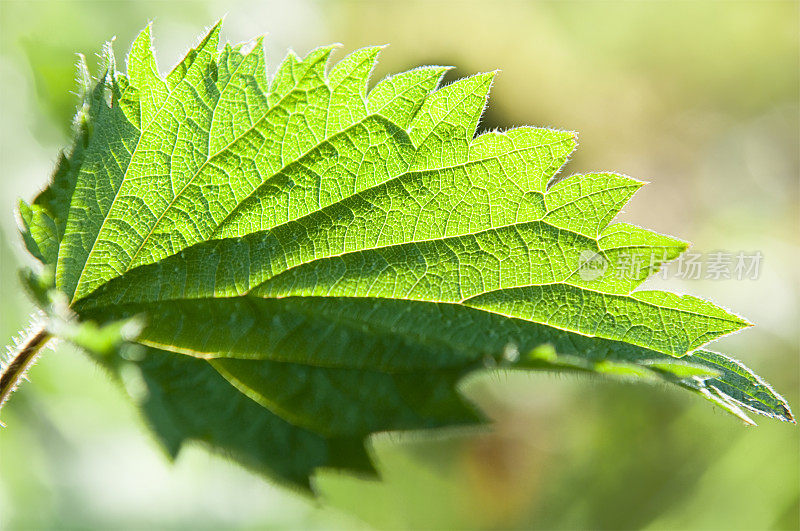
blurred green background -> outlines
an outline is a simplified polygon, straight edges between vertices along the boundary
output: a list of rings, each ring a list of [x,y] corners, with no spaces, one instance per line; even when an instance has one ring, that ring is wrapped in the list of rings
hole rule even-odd
[[[74,52],[83,52],[93,63],[103,41],[114,36],[120,57],[140,28],[152,18],[161,70],[170,69],[205,26],[226,14],[223,36],[237,42],[265,33],[272,69],[290,46],[300,54],[327,42],[342,42],[343,53],[363,45],[389,43],[374,79],[424,63],[456,65],[453,77],[500,68],[483,128],[531,124],[579,131],[581,144],[565,172],[615,170],[650,182],[627,207],[622,219],[693,241],[695,251],[763,252],[758,280],[688,281],[655,279],[649,285],[706,297],[743,314],[758,326],[718,342],[713,346],[742,360],[771,381],[798,410],[800,293],[798,77],[800,2],[573,1],[561,2],[486,1],[372,2],[252,1],[20,2],[1,0],[0,15],[0,342],[24,328],[31,307],[17,286],[15,268],[26,261],[11,211],[19,197],[30,198],[45,184],[60,147],[67,145],[74,106]],[[170,465],[118,388],[79,352],[64,344],[46,353],[3,412],[7,429],[0,430],[0,528],[292,528],[348,529],[361,526],[429,528],[800,529],[800,430],[761,418],[759,428],[748,428],[693,396],[670,389],[547,375],[493,374],[469,381],[468,392],[497,422],[492,431],[404,437],[381,435],[372,444],[385,478],[381,484],[324,471],[316,482],[327,503],[321,504],[276,487],[199,448],[189,448]]]

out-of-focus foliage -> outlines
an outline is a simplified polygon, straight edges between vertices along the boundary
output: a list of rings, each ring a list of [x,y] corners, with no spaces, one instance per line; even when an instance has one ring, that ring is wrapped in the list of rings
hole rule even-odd
[[[640,3],[404,2],[393,8],[387,3],[205,3],[179,4],[180,15],[165,3],[34,3],[0,3],[1,84],[0,211],[10,212],[19,196],[29,197],[52,166],[54,149],[65,142],[59,127],[73,113],[72,100],[54,104],[40,99],[34,73],[69,61],[75,51],[87,51],[114,32],[126,43],[150,17],[165,27],[160,63],[173,64],[198,27],[227,11],[228,38],[236,41],[267,30],[274,57],[292,42],[304,53],[314,44],[340,39],[348,50],[377,41],[393,43],[378,75],[422,63],[457,64],[456,75],[500,66],[489,127],[535,123],[581,131],[581,149],[566,170],[617,169],[652,181],[630,206],[624,219],[675,234],[691,234],[697,250],[763,251],[764,263],[758,281],[688,282],[687,290],[749,312],[745,316],[758,326],[713,346],[734,353],[763,374],[777,374],[774,383],[793,405],[798,402],[798,247],[797,15],[794,3]],[[694,401],[648,389],[603,387],[586,380],[554,381],[540,376],[519,386],[490,385],[474,391],[499,424],[493,434],[413,450],[389,446],[401,464],[385,482],[394,508],[378,514],[378,523],[431,522],[453,525],[464,521],[459,513],[436,509],[475,499],[473,525],[626,528],[798,528],[798,433],[788,425],[764,425],[750,431]],[[6,526],[193,526],[351,527],[353,522],[262,484],[220,460],[190,451],[171,469],[153,457],[152,447],[118,391],[75,352],[62,348],[43,359],[30,375],[37,385],[25,386],[8,406],[6,422],[15,429],[0,431],[0,520]],[[2,257],[2,327],[12,334],[28,306],[12,288],[18,240],[7,237]],[[51,53],[29,64],[24,42],[47,38]],[[322,492],[347,508],[350,488],[329,482]],[[670,278],[662,287],[680,291],[680,282]],[[434,470],[437,476],[420,478],[414,470]],[[5,234],[14,234],[9,218],[1,220]],[[62,96],[72,83],[45,92]],[[505,444],[482,444],[484,437],[496,437]],[[134,455],[135,468],[119,468]],[[427,502],[411,503],[423,491]]]

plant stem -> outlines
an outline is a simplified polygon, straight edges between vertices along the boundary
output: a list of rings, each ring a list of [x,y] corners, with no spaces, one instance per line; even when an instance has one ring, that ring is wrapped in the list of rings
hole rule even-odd
[[[44,326],[40,326],[31,332],[23,342],[19,344],[13,353],[10,360],[0,374],[0,409],[10,395],[16,388],[20,381],[32,365],[41,349],[52,336],[47,331]]]

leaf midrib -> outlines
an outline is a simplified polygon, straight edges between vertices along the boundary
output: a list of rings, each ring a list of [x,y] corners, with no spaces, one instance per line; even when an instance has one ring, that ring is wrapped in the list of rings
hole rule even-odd
[[[554,324],[543,320],[535,320],[508,314],[499,310],[469,304],[470,300],[491,292],[486,292],[460,302],[446,302],[421,299],[402,299],[404,300],[421,302],[426,304],[454,306],[505,317],[515,322],[539,325],[563,332],[571,334],[613,342],[625,342],[623,338],[600,337],[595,334]],[[303,296],[291,295],[284,297],[258,297],[247,294],[227,297],[182,297],[125,303],[124,306],[133,307],[141,306],[146,309],[148,303],[167,304],[171,303],[182,304],[191,304],[201,300],[209,301],[224,300],[275,299],[294,298],[298,299],[311,298],[325,298],[321,296]],[[578,286],[565,282],[556,282],[533,285],[530,287],[564,286],[595,293],[599,295],[627,298],[632,295],[610,294]],[[179,349],[172,345],[146,340],[140,342],[184,354],[189,355],[193,352],[202,353],[191,349]],[[742,324],[732,318],[713,317],[686,310],[678,310],[684,314],[710,318],[737,325]],[[660,355],[679,359],[685,356],[688,352],[681,355],[659,351],[640,345],[631,346]],[[386,297],[366,297],[336,296],[337,299],[382,300],[398,300]],[[325,319],[335,323],[351,323],[351,327],[357,324],[363,324],[356,320],[336,319],[326,314]],[[636,299],[637,303],[660,310],[667,309],[675,311],[675,308],[665,308],[654,303]],[[115,305],[102,305],[91,309],[92,313],[102,313],[104,309],[112,310],[119,307]],[[424,338],[409,333],[398,333],[402,336],[418,342]],[[318,313],[310,311],[299,311],[295,307],[294,312],[312,317],[318,317]],[[469,349],[455,342],[447,341],[453,348],[461,351]],[[442,342],[422,341],[426,344],[434,346]],[[370,334],[376,328],[382,327],[370,324]],[[290,363],[301,363],[297,361],[284,360],[275,360]],[[207,355],[194,356],[208,359]],[[390,329],[389,333],[399,334]],[[329,365],[319,364],[320,368]],[[751,395],[742,390],[747,396]],[[307,364],[313,366],[317,364]]]

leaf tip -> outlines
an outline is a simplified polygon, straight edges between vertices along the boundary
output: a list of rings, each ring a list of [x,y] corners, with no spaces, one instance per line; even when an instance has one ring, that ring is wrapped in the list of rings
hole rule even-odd
[[[212,25],[210,30],[209,33],[214,32],[218,32],[221,28],[225,19],[226,18],[228,13],[226,12],[224,13],[223,13],[221,17],[217,19],[217,21]]]
[[[486,79],[490,84],[494,82],[495,77],[502,71],[499,69],[495,69],[490,71],[488,71],[477,75],[480,76]]]

